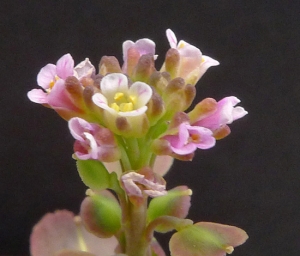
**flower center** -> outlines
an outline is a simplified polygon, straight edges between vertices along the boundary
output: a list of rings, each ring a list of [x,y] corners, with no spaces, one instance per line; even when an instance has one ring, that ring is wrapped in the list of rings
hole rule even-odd
[[[52,82],[49,83],[49,88],[45,91],[49,92],[47,93],[51,92],[51,91],[55,84],[60,78],[56,75],[55,75],[54,79],[50,81]]]
[[[201,136],[199,134],[193,133],[195,134],[190,134],[190,136],[188,140],[188,143],[199,143],[201,140]]]
[[[130,95],[125,94],[121,92],[117,92],[114,96],[114,103],[113,101],[110,105],[111,109],[112,107],[115,111],[120,112],[128,112],[134,110],[134,108],[136,101],[137,101],[136,96]]]

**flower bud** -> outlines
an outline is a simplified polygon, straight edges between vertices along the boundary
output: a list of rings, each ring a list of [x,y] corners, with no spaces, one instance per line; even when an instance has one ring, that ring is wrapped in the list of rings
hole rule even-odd
[[[178,50],[173,48],[170,48],[166,54],[164,66],[162,67],[161,71],[165,71],[169,73],[172,78],[174,78],[178,77],[180,65],[180,54]]]
[[[161,96],[165,90],[167,86],[170,81],[170,75],[168,72],[164,72],[154,71],[151,75],[149,79],[149,85],[153,86],[157,91]]]
[[[154,59],[153,55],[149,54],[145,54],[147,55],[142,55],[139,59],[137,64],[134,69],[133,72],[132,76],[131,76],[133,81],[141,81],[147,83],[148,83],[150,75],[155,71],[154,63]]]
[[[122,72],[120,66],[120,65],[117,59],[113,56],[103,56],[100,61],[99,66],[99,74],[103,75],[104,76],[109,73],[120,73]]]
[[[164,104],[163,100],[162,99],[158,93],[153,89],[152,97],[147,105],[148,109],[146,113],[150,123],[150,126],[152,126],[161,118],[165,111]]]

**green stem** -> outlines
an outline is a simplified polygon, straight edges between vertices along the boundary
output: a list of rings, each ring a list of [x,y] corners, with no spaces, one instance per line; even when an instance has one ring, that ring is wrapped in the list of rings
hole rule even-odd
[[[143,198],[143,202],[141,204],[137,205],[130,202],[128,203],[129,211],[129,219],[127,220],[125,233],[126,239],[126,255],[131,256],[144,256],[148,255],[149,251],[148,249],[149,245],[149,240],[145,236],[146,222],[147,204],[147,200]]]

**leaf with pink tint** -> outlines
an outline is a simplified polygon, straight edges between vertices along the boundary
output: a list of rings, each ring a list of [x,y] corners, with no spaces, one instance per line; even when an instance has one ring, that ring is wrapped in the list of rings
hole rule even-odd
[[[114,237],[103,239],[99,238],[87,232],[82,225],[79,217],[74,218],[74,214],[66,210],[63,210],[52,213],[47,213],[34,227],[30,239],[30,252],[32,256],[52,256],[58,253],[63,253],[64,250],[83,252],[89,252],[93,255],[98,256],[110,256],[115,254],[115,250],[118,245],[118,240]],[[75,255],[81,255],[80,253]],[[90,255],[89,253],[84,255]]]

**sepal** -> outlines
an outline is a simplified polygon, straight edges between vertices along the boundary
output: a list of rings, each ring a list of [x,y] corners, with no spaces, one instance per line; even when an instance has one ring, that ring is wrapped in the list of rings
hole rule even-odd
[[[180,186],[168,191],[168,194],[160,197],[153,198],[150,202],[148,209],[148,222],[150,222],[161,216],[171,216],[184,219],[187,216],[191,203],[190,203],[192,191],[186,186]],[[163,232],[158,226],[155,231]]]
[[[232,226],[225,225],[214,223],[204,222],[200,222],[193,225],[180,230],[172,236],[169,243],[170,250],[172,256],[183,256],[181,255],[190,256],[225,256],[228,252],[230,255],[233,251],[234,247],[243,244],[247,240],[248,236],[245,231],[239,228]]]
[[[85,226],[87,230],[95,235],[103,238],[112,236],[117,233],[121,226],[121,220],[122,212],[119,204],[115,197],[109,191],[105,190],[95,193],[90,190],[89,189],[87,193],[89,196],[84,199],[81,205],[80,211],[80,215]]]

